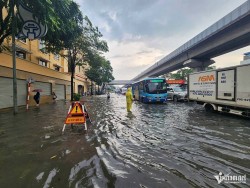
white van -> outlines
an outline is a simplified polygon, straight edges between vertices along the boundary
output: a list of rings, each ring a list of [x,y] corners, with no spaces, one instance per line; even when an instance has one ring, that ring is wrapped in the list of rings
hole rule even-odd
[[[126,91],[127,93],[127,88],[121,88],[121,94],[125,95]]]

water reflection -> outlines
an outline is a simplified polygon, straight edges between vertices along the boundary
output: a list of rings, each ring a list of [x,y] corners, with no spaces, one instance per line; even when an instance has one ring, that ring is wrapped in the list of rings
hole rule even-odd
[[[97,96],[85,98],[85,102],[92,119],[92,123],[87,131],[82,131],[81,127],[73,130],[68,126],[63,136],[61,132],[64,120],[69,104],[61,102],[51,105],[44,105],[37,109],[33,109],[27,113],[22,111],[15,117],[7,113],[0,114],[1,125],[0,130],[0,187],[7,187],[215,187],[219,186],[214,176],[219,174],[219,172],[250,176],[250,128],[249,120],[236,117],[217,114],[207,114],[201,107],[191,103],[170,103],[161,105],[155,104],[145,104],[134,102],[131,113],[126,112],[125,96],[112,94],[111,99],[107,100],[106,96]],[[233,184],[222,184],[223,187],[233,187]],[[248,186],[241,183],[240,188]]]

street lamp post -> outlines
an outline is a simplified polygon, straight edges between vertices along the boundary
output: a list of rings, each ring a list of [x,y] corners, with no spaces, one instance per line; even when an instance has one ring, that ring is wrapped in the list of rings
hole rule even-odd
[[[12,5],[11,3],[12,8],[11,6],[12,18],[12,51],[13,67],[13,101],[14,115],[17,114],[18,110],[17,103],[17,88],[16,71],[16,50],[15,39],[16,23],[15,12],[14,7],[15,3],[14,5],[14,0],[11,0]]]

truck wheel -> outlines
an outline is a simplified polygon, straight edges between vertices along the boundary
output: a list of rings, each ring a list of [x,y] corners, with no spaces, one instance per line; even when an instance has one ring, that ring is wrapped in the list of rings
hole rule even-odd
[[[206,104],[205,107],[206,112],[214,112],[214,109],[212,105],[208,104]]]
[[[178,100],[177,96],[173,96],[173,101],[175,102],[179,101]]]

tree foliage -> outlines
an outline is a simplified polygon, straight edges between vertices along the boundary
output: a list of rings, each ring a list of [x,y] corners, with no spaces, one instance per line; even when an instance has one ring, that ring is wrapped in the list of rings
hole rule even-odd
[[[11,36],[11,27],[12,19],[10,11],[10,1],[8,0],[1,0],[0,3],[0,8],[2,12],[0,15],[0,53],[4,48],[4,46],[2,45],[5,38],[7,38],[10,34]],[[5,16],[4,17],[4,13],[5,11],[7,15]]]
[[[187,68],[182,69],[179,70],[175,73],[170,73],[170,78],[173,79],[178,79],[187,80],[188,76],[188,74],[195,72],[192,70],[194,69]],[[216,69],[216,66],[209,66],[205,69],[207,70],[211,70]]]
[[[209,66],[205,69],[208,70],[212,70],[216,69],[216,66]]]
[[[102,35],[98,28],[93,26],[91,22],[87,16],[83,17],[78,5],[72,0],[22,0],[23,3],[29,7],[37,18],[43,23],[47,24],[48,28],[47,35],[41,40],[44,40],[46,45],[46,52],[54,52],[58,53],[62,50],[66,50],[68,54],[62,54],[68,58],[69,71],[71,72],[71,96],[73,96],[73,81],[76,66],[84,66],[87,64],[91,67],[88,73],[91,78],[98,84],[114,79],[112,75],[112,68],[109,61],[105,60],[101,55],[102,52],[108,52],[108,47],[107,42],[101,39]],[[13,33],[11,25],[12,21],[11,10],[13,6],[10,2],[14,2],[14,6],[16,6],[21,2],[21,0],[15,0],[11,1],[7,0],[1,0],[0,5],[2,12],[0,16],[0,46],[2,46],[4,39]],[[21,31],[21,20],[17,20],[17,32]],[[4,17],[3,11],[6,11],[6,16]]]
[[[187,80],[188,74],[192,73],[194,71],[192,69],[186,68],[185,69],[181,69],[179,70],[175,73],[170,73],[170,78],[173,79],[178,79]]]
[[[58,1],[54,0],[53,1],[49,0],[22,0],[23,3],[30,8],[33,12],[34,16],[38,18],[41,22],[46,24],[48,26],[48,30],[47,35],[42,39],[46,41],[47,45],[51,48],[50,51],[55,50],[59,51],[61,46],[65,46],[69,45],[71,41],[73,41],[78,34],[82,32],[80,25],[83,19],[83,17],[78,5],[74,1],[70,0],[62,0]],[[16,7],[22,1],[20,0],[1,0],[0,4],[0,8],[2,12],[0,16],[0,46],[3,47],[3,43],[4,39],[11,35],[12,31],[12,24],[11,26],[12,21],[11,10],[13,7],[12,1]],[[16,34],[21,31],[21,25],[22,27],[21,21],[17,16],[17,25]]]
[[[113,74],[113,70],[111,65],[109,61],[104,58],[106,57],[101,56],[97,54],[96,54],[94,58],[94,64],[91,65],[89,69],[87,69],[85,73],[87,77],[91,80],[92,80],[99,86],[103,85],[102,84],[102,83],[106,83],[110,82],[115,79],[114,78],[112,72]]]
[[[72,45],[78,38],[83,32],[83,28],[82,26],[84,19],[78,5],[73,1],[69,0],[62,0],[58,1],[53,1],[52,5],[54,10],[54,12],[51,11],[51,15],[55,15],[47,21],[49,29],[47,34],[44,38],[45,41],[47,45],[47,50],[50,52],[58,52],[63,49],[68,49],[72,47]]]
[[[70,69],[71,75],[71,93],[73,93],[73,82],[75,70],[76,65],[77,66],[83,66],[83,67],[87,64],[94,67],[96,66],[96,58],[94,58],[100,54],[100,53],[109,51],[108,50],[108,46],[106,42],[107,41],[101,40],[102,35],[98,28],[99,27],[94,27],[91,22],[86,15],[83,22],[81,26],[82,30],[82,33],[76,37],[74,41],[71,42],[67,49],[68,53],[68,61]]]
[[[106,42],[106,41],[100,39],[102,36],[101,32],[99,31],[97,27],[93,27],[92,23],[91,22],[87,16],[85,16],[83,20],[83,24],[79,26],[82,28],[82,33],[79,34],[75,39],[76,40],[71,41],[69,45],[65,46],[66,49],[69,50],[69,55],[70,61],[68,62],[72,65],[72,69],[73,68],[77,66],[82,66],[88,64],[94,64],[94,60],[93,57],[97,54],[101,52],[107,52],[108,50],[108,46]]]

